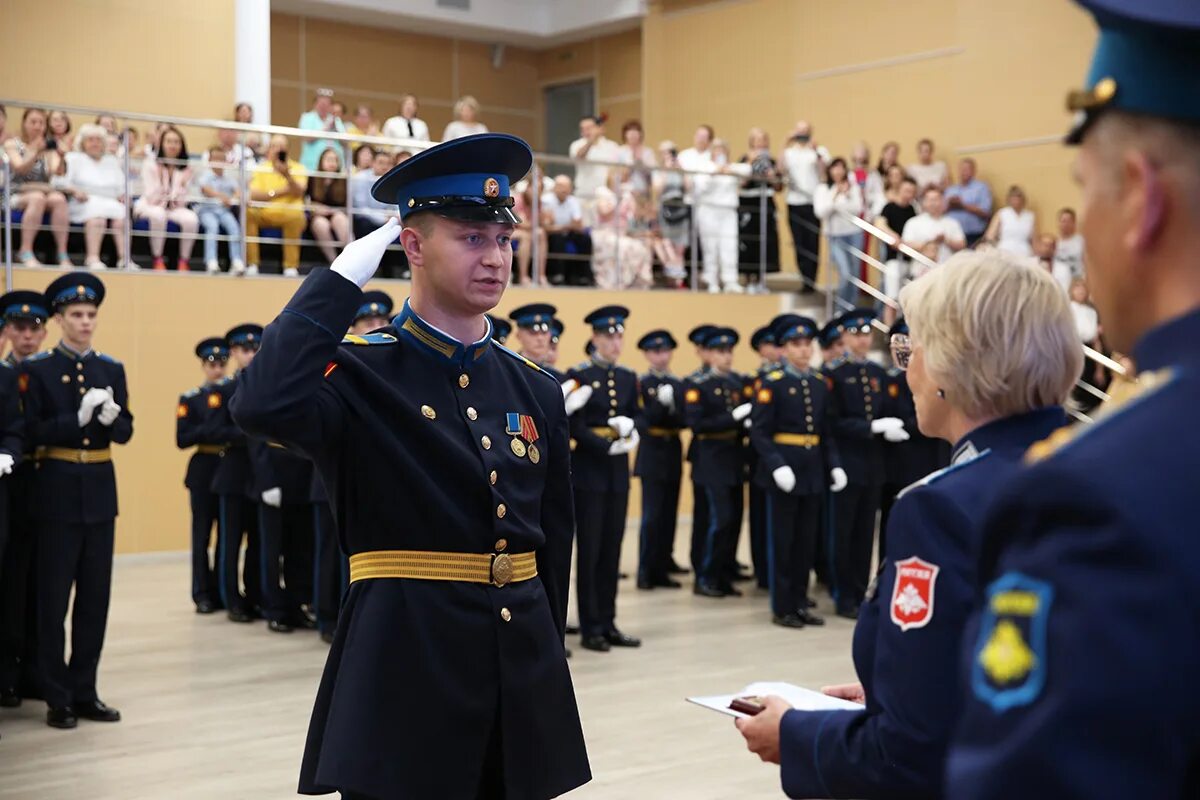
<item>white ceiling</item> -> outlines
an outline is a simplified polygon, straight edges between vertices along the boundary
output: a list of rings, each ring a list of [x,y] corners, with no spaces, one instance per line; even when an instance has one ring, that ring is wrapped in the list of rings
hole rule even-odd
[[[437,0],[271,0],[271,10],[358,24],[534,48],[546,48],[575,40],[637,27],[645,12],[646,0],[470,0],[470,11],[438,6]]]

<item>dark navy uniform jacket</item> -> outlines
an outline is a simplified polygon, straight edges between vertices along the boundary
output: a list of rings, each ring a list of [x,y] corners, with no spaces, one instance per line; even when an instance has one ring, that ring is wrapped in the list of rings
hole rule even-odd
[[[11,455],[14,460],[14,469],[21,464],[25,450],[25,420],[21,406],[19,388],[18,370],[6,361],[0,361],[0,451]]]
[[[1200,477],[1200,433],[1192,423],[1200,400],[1200,311],[1194,311],[1147,333],[1134,349],[1139,375],[1136,396],[1102,407],[1095,424],[1061,433],[1029,453],[1032,464],[1010,483],[987,518],[979,574],[978,611],[965,632],[965,710],[949,755],[947,791],[954,797],[1179,798],[1200,796],[1200,620],[1200,553],[1196,509]]]
[[[227,447],[229,440],[220,438],[219,424],[227,412],[225,408],[226,398],[221,388],[229,379],[224,379],[192,389],[180,396],[177,407],[176,436],[177,448],[186,449],[200,445]],[[190,457],[185,477],[185,487],[190,490],[210,492],[215,474],[223,456],[219,453],[204,453],[196,452]]]
[[[755,480],[758,485],[770,489],[777,489],[772,473],[782,466],[792,467],[796,477],[796,484],[790,495],[824,494],[829,484],[829,471],[842,465],[828,415],[828,387],[822,377],[808,370],[800,371],[789,365],[766,374],[761,380],[752,414],[751,440],[759,457]],[[776,433],[818,437],[815,444],[794,444],[775,442]]]
[[[902,420],[910,437],[908,441],[896,443],[883,441],[886,476],[885,483],[904,487],[948,465],[951,457],[951,446],[945,441],[925,436],[919,430],[913,397],[903,371],[893,368],[888,370],[887,396],[893,407],[894,415]]]
[[[31,356],[20,367],[28,378],[23,396],[29,444],[34,447],[56,447],[77,450],[104,450],[114,443],[122,445],[131,439],[133,431],[124,367],[119,361],[94,351],[79,355],[60,344],[53,349]],[[111,461],[99,463],[74,463],[52,459],[39,461],[34,488],[34,509],[39,518],[64,522],[88,524],[111,521],[118,513],[115,473]],[[86,427],[79,427],[77,415],[81,399],[90,388],[111,388],[114,400],[122,409],[110,427],[100,424],[98,407]]]
[[[221,383],[219,390],[223,397],[223,403],[214,421],[213,437],[229,445],[220,456],[220,461],[213,476],[212,491],[217,494],[243,496],[257,502],[261,496],[257,492],[248,447],[248,438],[234,420],[230,408],[232,399],[239,387],[241,371]]]
[[[713,371],[692,374],[685,383],[684,417],[688,427],[693,431],[693,442],[689,455],[692,465],[692,480],[704,486],[735,486],[744,482],[745,463],[741,440],[745,422],[734,420],[732,410],[744,403],[744,381],[734,373],[722,375]]]
[[[682,468],[682,454],[680,434],[685,425],[683,417],[684,391],[683,381],[674,375],[651,370],[639,377],[642,409],[638,427],[641,438],[635,459],[634,472],[635,476],[657,480],[677,480]],[[673,388],[674,402],[669,407],[662,404],[657,397],[659,388],[667,384]]]
[[[284,505],[308,504],[313,490],[313,466],[310,460],[275,443],[258,438],[251,438],[248,447],[255,487],[258,497],[267,489],[280,488]]]
[[[595,491],[626,492],[629,487],[629,455],[607,455],[616,434],[608,426],[608,420],[616,416],[629,417],[636,425],[641,413],[637,374],[624,366],[607,364],[593,358],[569,370],[566,378],[578,380],[580,386],[589,385],[594,390],[587,403],[570,417],[570,433],[576,444],[572,463],[574,487]]]
[[[380,550],[536,553],[538,577],[504,586],[448,581],[373,579],[354,581],[347,593],[315,706],[300,778],[300,792],[353,791],[381,798],[474,798],[492,734],[498,725],[509,800],[537,800],[557,796],[589,780],[590,773],[563,644],[573,532],[569,435],[561,388],[544,371],[485,337],[475,344],[462,345],[421,320],[407,304],[391,325],[366,337],[342,337],[361,301],[362,291],[334,271],[320,269],[309,276],[280,316],[265,330],[261,352],[243,375],[232,403],[234,419],[250,434],[282,443],[312,458],[322,477],[341,539],[352,554]]]
[[[829,378],[832,397],[831,407],[834,415],[833,428],[849,484],[864,486],[884,483],[883,438],[871,433],[871,422],[876,419],[896,415],[894,407],[886,393],[888,377],[884,368],[870,360],[858,361],[844,357],[828,365],[824,371]]]
[[[974,602],[982,512],[1002,484],[1019,470],[1024,449],[1065,422],[1063,410],[1055,407],[994,421],[971,432],[955,449],[954,464],[903,490],[888,522],[886,558],[860,610],[853,641],[853,659],[868,702],[862,711],[788,711],[781,722],[781,774],[783,787],[788,797],[925,798],[942,796],[944,756],[961,703],[959,672],[963,627]]]

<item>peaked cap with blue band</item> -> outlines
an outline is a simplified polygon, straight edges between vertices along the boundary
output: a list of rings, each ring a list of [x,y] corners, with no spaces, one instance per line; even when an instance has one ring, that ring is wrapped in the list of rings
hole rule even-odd
[[[676,341],[670,332],[664,329],[658,329],[649,332],[642,336],[637,343],[637,347],[641,350],[673,350],[678,346]]]
[[[1190,0],[1077,0],[1078,4],[1093,14],[1100,29],[1085,89],[1071,92],[1067,100],[1068,109],[1078,114],[1066,138],[1068,144],[1079,144],[1092,123],[1106,110],[1114,109],[1130,113],[1200,124],[1200,42],[1200,3]]]
[[[509,318],[520,328],[542,330],[552,333],[554,316],[557,312],[557,307],[547,303],[531,303],[516,308],[509,314]]]
[[[355,323],[360,319],[371,316],[380,316],[390,319],[394,306],[393,300],[387,293],[376,290],[372,290],[362,293],[362,303],[355,313],[354,319]]]
[[[629,309],[623,306],[613,305],[598,308],[586,316],[584,322],[591,325],[594,331],[600,333],[619,333],[624,331],[624,324],[630,313]]]
[[[47,288],[43,296],[44,303],[54,313],[69,305],[80,303],[92,304],[99,307],[105,298],[105,287],[98,277],[89,272],[75,271],[55,279]]]
[[[810,318],[798,315],[790,315],[780,321],[776,331],[777,342],[782,345],[789,341],[800,339],[812,339],[817,337],[818,327],[815,321]]]
[[[709,349],[722,349],[734,347],[739,342],[740,337],[737,331],[732,328],[724,327],[713,327],[708,331],[705,341],[704,346]]]
[[[562,335],[565,329],[565,325],[560,318],[554,317],[551,321],[551,340],[557,342]]]
[[[820,328],[818,339],[821,346],[825,348],[833,347],[842,337],[842,332],[838,327],[836,319],[828,322]]]
[[[752,348],[756,350],[763,344],[773,345],[777,344],[775,333],[771,325],[766,325],[755,330],[752,335],[750,342]]]
[[[869,308],[857,308],[845,312],[834,319],[833,324],[837,326],[841,332],[852,332],[869,333],[872,321],[878,318],[877,312]]]
[[[28,290],[15,290],[6,293],[0,297],[0,320],[6,321],[17,319],[31,320],[35,322],[43,322],[50,316],[45,296],[41,293]]]
[[[699,347],[704,347],[709,333],[716,327],[710,324],[702,324],[692,329],[688,334],[688,340],[693,344]]]
[[[230,347],[237,346],[249,347],[256,350],[261,346],[263,327],[253,323],[244,323],[233,328],[228,331],[225,338]]]
[[[401,220],[416,212],[431,211],[446,217],[469,221],[519,224],[521,220],[514,212],[510,186],[529,172],[533,162],[532,150],[524,140],[511,135],[487,133],[460,138],[434,146],[417,154],[398,165],[376,181],[371,190],[374,198],[382,202],[398,204]]]
[[[512,331],[512,326],[507,320],[487,314],[487,319],[491,322],[492,328],[492,339],[502,345],[506,343],[508,337]]]
[[[228,359],[229,355],[229,347],[225,338],[217,337],[211,337],[203,340],[197,344],[194,352],[202,361],[224,361]]]
[[[896,335],[909,335],[910,332],[908,324],[904,317],[898,317],[887,334],[889,338]]]

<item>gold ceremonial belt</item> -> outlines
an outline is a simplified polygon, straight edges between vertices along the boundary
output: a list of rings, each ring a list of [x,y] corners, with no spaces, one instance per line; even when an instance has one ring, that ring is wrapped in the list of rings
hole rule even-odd
[[[739,437],[739,431],[723,431],[725,432],[705,433],[700,433],[696,435],[697,439],[706,441],[713,440],[718,441],[733,440]]]
[[[675,428],[650,427],[647,432],[651,436],[666,438],[678,437],[681,429]]]
[[[610,427],[594,427],[589,430],[594,434],[610,441],[614,441],[619,438],[616,432]]]
[[[538,574],[535,553],[505,554],[483,554],[447,552],[394,550],[361,552],[350,556],[350,581],[385,578],[396,578],[487,583],[502,587],[510,583],[530,580]]]
[[[107,448],[95,450],[73,449],[57,447],[45,447],[38,450],[38,457],[43,458],[81,464],[106,463],[111,461],[111,449]]]
[[[773,441],[778,444],[808,447],[814,447],[820,445],[820,436],[813,434],[776,433],[773,437]]]
[[[201,444],[196,446],[196,452],[202,454],[211,454],[220,455],[231,445],[227,444]]]

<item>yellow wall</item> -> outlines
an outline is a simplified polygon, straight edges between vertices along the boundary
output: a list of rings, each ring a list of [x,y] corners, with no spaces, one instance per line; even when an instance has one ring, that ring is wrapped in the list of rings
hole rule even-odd
[[[96,348],[121,360],[126,367],[135,434],[130,443],[115,450],[121,512],[117,527],[118,552],[173,551],[188,548],[189,517],[186,492],[182,483],[188,455],[174,445],[175,411],[178,395],[203,381],[198,362],[192,353],[196,342],[245,321],[269,322],[285,304],[299,282],[282,278],[215,278],[199,275],[114,273],[103,276],[108,290],[96,339]],[[581,318],[600,305],[619,303],[631,308],[624,363],[641,373],[646,366],[635,346],[638,337],[654,327],[669,327],[681,341],[690,328],[701,321],[729,324],[746,333],[780,311],[780,298],[770,296],[738,297],[674,294],[639,292],[624,293],[566,289],[538,290],[514,288],[505,295],[500,312],[534,301],[553,302],[568,326],[562,343],[559,367],[565,369],[582,361],[587,332]],[[15,272],[15,287],[43,290],[58,272],[44,269],[20,269]],[[674,369],[681,375],[697,366],[692,347],[686,345],[678,351]],[[379,280],[376,287],[388,291],[399,305],[407,295],[407,283]],[[745,342],[737,350],[736,366],[747,371],[755,367],[758,360]],[[631,516],[641,514],[636,487],[629,506]],[[60,334],[53,322],[45,346],[53,346]],[[682,509],[691,509],[686,497]]]

